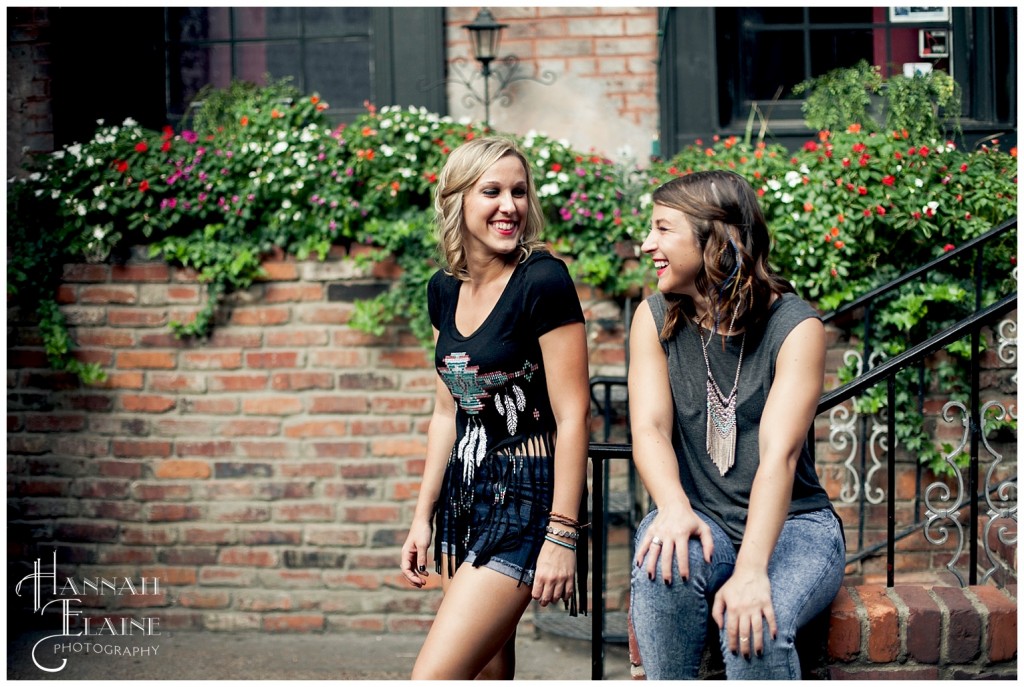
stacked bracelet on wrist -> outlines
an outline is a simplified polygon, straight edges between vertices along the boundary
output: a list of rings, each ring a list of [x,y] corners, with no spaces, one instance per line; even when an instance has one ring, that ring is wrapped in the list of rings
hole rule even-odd
[[[549,525],[545,528],[547,533],[575,540],[579,539],[579,532],[559,529]]]
[[[548,524],[545,529],[546,533],[545,540],[575,551],[576,547],[575,542],[579,539],[581,526],[577,520],[568,516],[555,512],[549,512],[549,523],[565,526],[571,529],[564,529]],[[571,540],[574,543],[569,543],[550,536],[553,535]]]
[[[575,544],[570,544],[554,538],[550,536],[545,535],[544,539],[549,542],[553,543],[568,549],[575,551],[577,547]]]

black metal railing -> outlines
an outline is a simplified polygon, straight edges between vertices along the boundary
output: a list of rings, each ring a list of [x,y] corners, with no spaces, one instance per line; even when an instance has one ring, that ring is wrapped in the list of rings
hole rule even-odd
[[[927,356],[954,341],[971,336],[971,396],[969,414],[970,451],[967,493],[971,494],[970,503],[969,575],[971,585],[977,580],[978,502],[986,491],[978,492],[979,441],[982,431],[980,400],[980,330],[1016,308],[1016,293],[1008,296],[982,310],[983,276],[982,263],[985,247],[1017,226],[1015,218],[872,291],[821,318],[827,323],[859,310],[863,310],[864,334],[864,361],[870,360],[872,311],[879,301],[903,285],[942,267],[968,253],[973,253],[975,312],[952,327],[876,367],[841,388],[823,395],[816,415],[827,412],[883,380],[887,385],[888,408],[895,408],[895,381],[897,373],[911,366],[920,364]],[[627,637],[607,633],[605,595],[608,510],[606,504],[609,485],[605,461],[619,459],[632,460],[632,443],[608,443],[610,426],[617,417],[612,407],[611,388],[626,384],[626,377],[597,377],[592,381],[591,396],[604,418],[604,441],[590,443],[589,454],[593,464],[593,533],[601,532],[601,541],[594,541],[592,569],[600,588],[593,597],[594,640],[592,644],[592,679],[603,679],[604,642],[625,642]],[[915,497],[915,524],[898,534],[895,530],[895,459],[896,441],[887,441],[888,465],[887,539],[885,543],[887,562],[887,586],[893,586],[895,542],[923,528],[925,524],[916,520],[920,498],[920,466],[918,470],[918,493]],[[875,554],[880,547],[863,550],[863,521],[859,528],[860,550],[848,558],[853,562]],[[887,414],[888,437],[895,437],[895,411]],[[628,522],[632,536],[636,524],[630,514]],[[631,495],[635,471],[631,468],[629,473]],[[809,438],[812,451],[815,444],[813,426]],[[599,398],[595,392],[598,387],[603,388],[603,397]],[[628,398],[625,405],[628,425]]]
[[[816,415],[824,413],[879,383],[887,383],[889,408],[895,409],[895,382],[897,374],[951,343],[970,336],[972,340],[971,355],[970,447],[967,492],[975,496],[969,500],[968,572],[970,585],[977,582],[978,505],[979,441],[982,431],[980,396],[980,331],[1016,308],[1018,296],[1014,293],[960,321],[954,326],[876,367],[867,373],[840,388],[822,395]],[[886,567],[888,587],[894,586],[896,527],[895,501],[896,441],[887,441],[888,466]],[[594,443],[589,444],[589,454],[593,464],[593,496],[595,505],[604,499],[605,461],[617,459],[632,460],[632,445],[628,443]],[[594,634],[604,640],[592,642],[592,679],[603,679],[604,650],[605,596],[602,578],[602,587],[593,597],[593,624],[603,632]],[[595,572],[604,569],[606,552],[602,546],[595,544],[593,554],[593,568]],[[593,508],[593,532],[603,531],[606,525],[601,508]],[[895,437],[896,412],[888,412],[887,419],[889,437]],[[809,438],[811,447],[815,445],[813,427]]]

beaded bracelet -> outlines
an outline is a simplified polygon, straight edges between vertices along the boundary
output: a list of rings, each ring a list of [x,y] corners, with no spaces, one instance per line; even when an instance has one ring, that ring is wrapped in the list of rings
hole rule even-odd
[[[554,538],[549,536],[544,537],[545,540],[556,544],[565,548],[575,551],[577,546],[570,544],[566,543]]]
[[[570,531],[558,529],[553,527],[549,525],[546,528],[546,532],[559,536],[560,536],[575,540],[579,538],[579,531]]]

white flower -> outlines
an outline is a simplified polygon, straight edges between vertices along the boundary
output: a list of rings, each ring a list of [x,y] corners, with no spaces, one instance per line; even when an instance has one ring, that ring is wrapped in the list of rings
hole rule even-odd
[[[55,189],[55,190],[51,191],[51,199],[57,199],[61,196],[59,191]]]
[[[541,197],[546,197],[556,195],[559,191],[559,186],[555,183],[549,183],[541,186],[538,190],[538,195]]]
[[[296,221],[300,221],[302,217],[302,213],[300,211],[296,211],[293,215],[293,220]]]
[[[64,158],[65,154],[66,153],[63,150],[59,151],[54,151],[51,156],[55,159],[59,160]]]
[[[798,212],[794,212],[790,214],[793,218],[793,219],[798,221],[800,219],[800,215]]]
[[[650,205],[652,201],[652,196],[649,192],[644,194],[639,197],[639,203],[641,208],[644,208]]]
[[[774,191],[778,191],[781,187],[780,181],[773,179],[767,181],[767,184],[770,189]]]
[[[390,119],[382,119],[379,124],[380,128],[382,129],[386,129],[391,127],[392,123]],[[383,109],[382,112],[383,114]]]
[[[569,177],[566,172],[558,172],[556,179],[561,183],[569,183]]]
[[[304,182],[300,179],[298,180],[297,180],[293,186],[296,190],[302,189],[304,185]]]
[[[471,118],[467,116],[462,116],[457,122],[461,125],[467,126],[471,124]]]
[[[97,125],[99,126],[103,126],[104,124],[104,119],[98,119],[97,121]]]
[[[802,164],[800,168],[800,172],[805,175],[809,175],[810,173],[809,167],[805,164]]]
[[[785,180],[790,187],[794,187],[801,183],[801,177],[799,172],[793,170],[789,170],[785,175]]]
[[[544,159],[550,159],[550,151],[548,147],[544,147],[539,150],[538,153],[539,156]]]
[[[930,208],[933,212],[937,210],[939,207],[939,203],[936,201],[930,201],[922,210],[926,210]]]
[[[315,125],[310,125],[301,131],[299,138],[301,142],[307,143],[311,142],[315,140],[315,136],[313,130],[315,129]]]
[[[918,188],[922,188],[924,184],[923,180],[919,178],[916,178],[914,182],[915,186]]]
[[[288,143],[285,141],[278,141],[271,149],[271,153],[277,155],[282,153],[288,149]]]
[[[123,122],[122,126],[129,127],[133,127],[137,126],[137,122],[133,119],[131,117],[127,117]]]
[[[75,205],[75,212],[80,216],[85,216],[87,213],[87,207],[83,204],[79,203]]]
[[[37,172],[36,172],[29,174],[29,180],[33,181],[37,181],[41,179],[41,174]]]
[[[407,167],[404,167],[399,170],[400,175],[404,178],[409,178],[415,175],[414,171]]]
[[[100,211],[104,211],[107,207],[107,206],[106,202],[101,200],[96,203],[96,209]]]
[[[394,149],[386,144],[381,144],[380,149],[381,153],[386,157],[390,157],[394,154]]]
[[[282,202],[282,208],[287,209],[289,209],[292,205],[291,201],[288,199],[284,199]]]
[[[81,144],[75,143],[67,148],[68,153],[77,159],[81,159]]]
[[[788,204],[792,202],[793,201],[793,197],[788,193],[783,193],[781,196],[781,202]]]
[[[408,132],[405,137],[405,141],[409,143],[416,143],[420,141],[420,136],[412,132]]]

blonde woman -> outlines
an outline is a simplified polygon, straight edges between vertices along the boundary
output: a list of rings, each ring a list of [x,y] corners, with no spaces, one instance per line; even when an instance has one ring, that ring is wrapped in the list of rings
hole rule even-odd
[[[543,606],[560,601],[577,608],[576,548],[580,535],[579,510],[584,486],[589,410],[587,350],[582,309],[564,262],[547,253],[538,239],[543,223],[530,166],[513,142],[496,137],[469,141],[452,152],[440,175],[435,192],[436,230],[445,267],[434,275],[428,286],[429,311],[434,330],[437,383],[435,406],[428,430],[426,465],[411,528],[402,550],[401,569],[411,584],[420,588],[426,583],[429,547],[444,590],[442,602],[415,664],[412,679],[512,679],[515,669],[515,629],[532,598]]]

